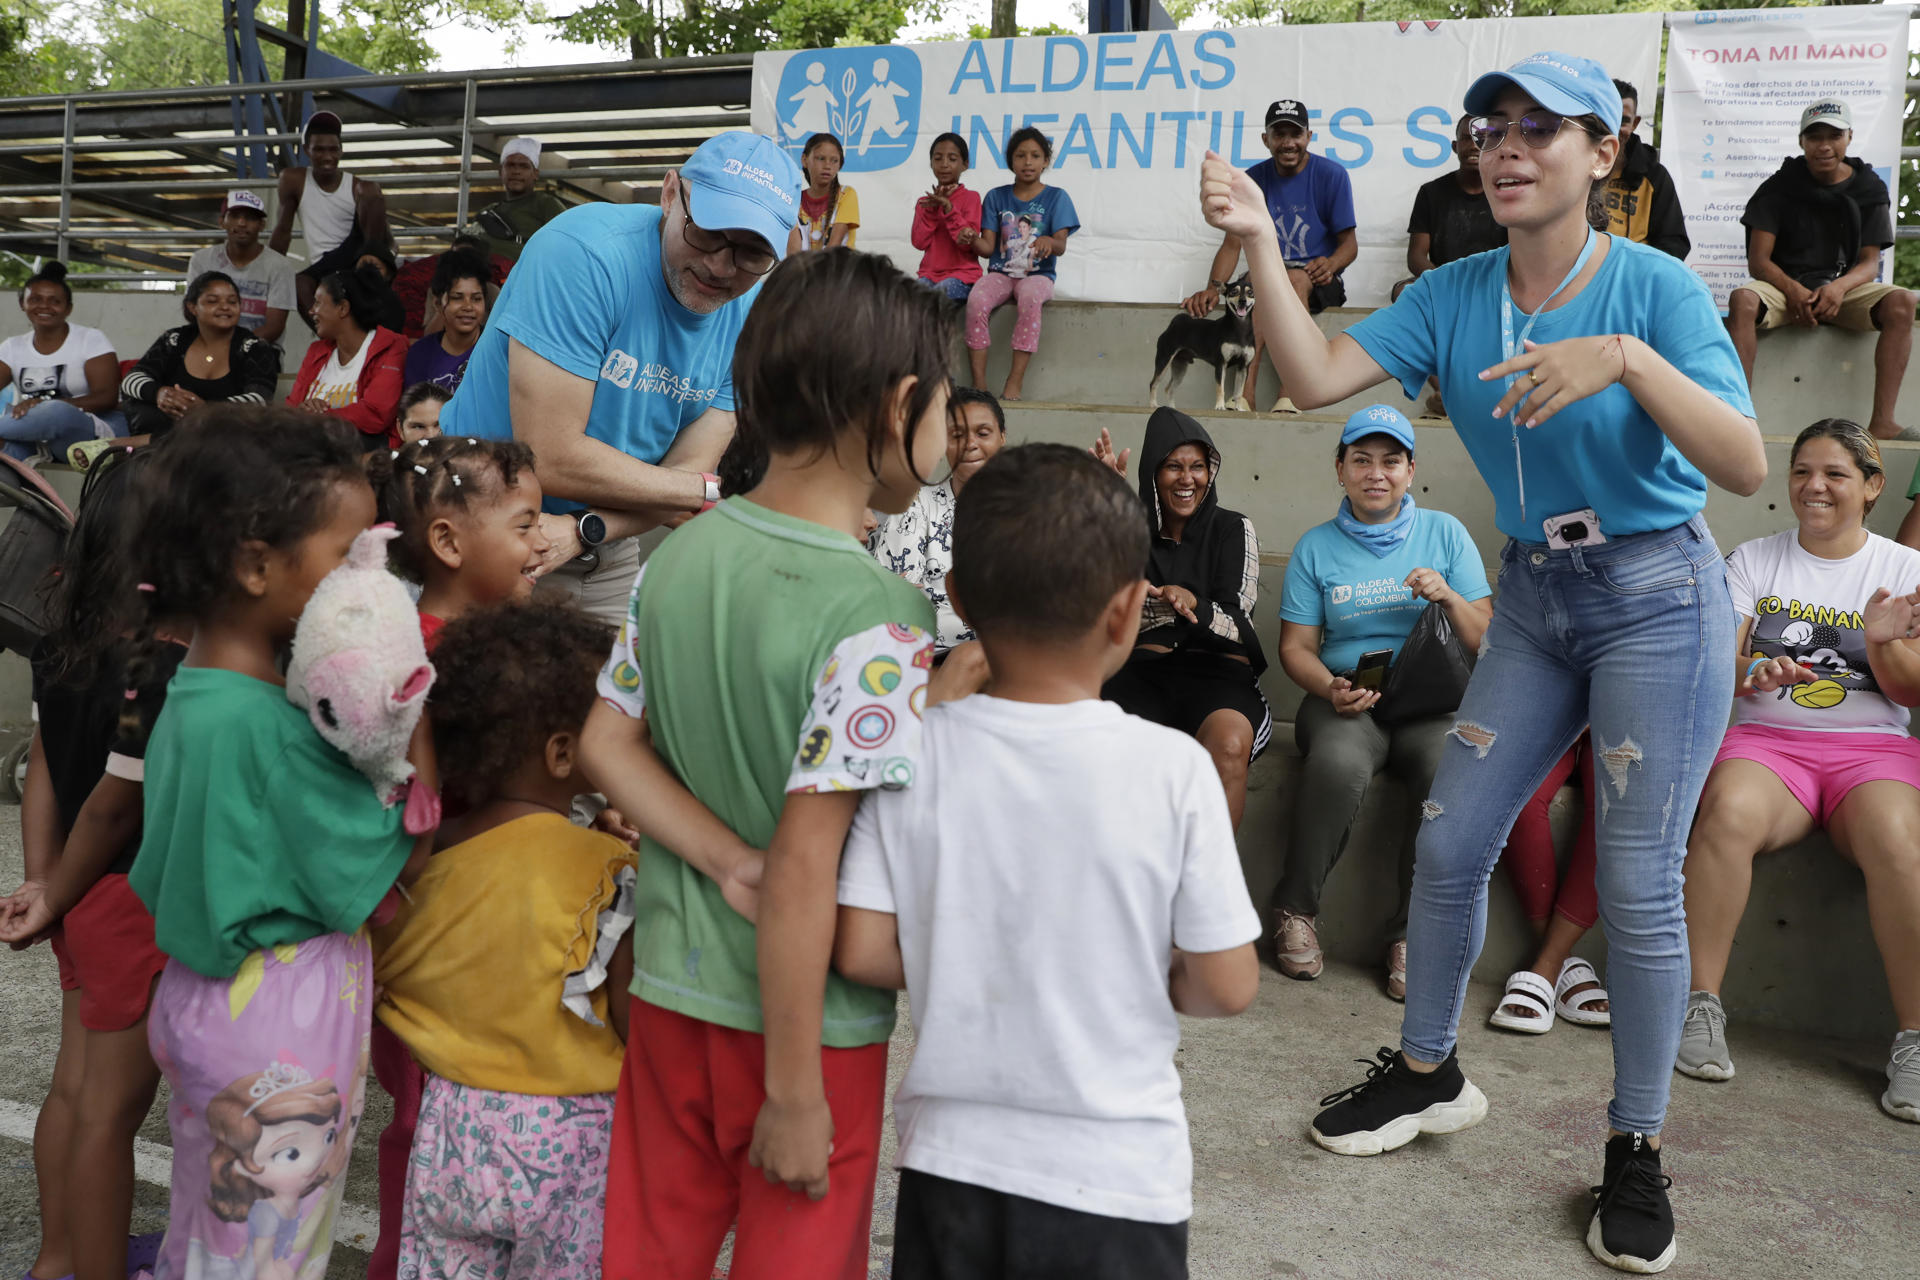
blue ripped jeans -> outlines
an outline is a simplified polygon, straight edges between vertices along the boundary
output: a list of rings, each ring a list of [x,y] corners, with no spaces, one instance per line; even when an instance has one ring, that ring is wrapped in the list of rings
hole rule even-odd
[[[96,416],[65,400],[49,399],[38,402],[21,417],[13,417],[11,404],[0,411],[0,439],[7,454],[23,461],[32,457],[43,446],[56,462],[65,462],[67,451],[72,444],[99,438],[98,423],[105,423],[116,437],[127,435],[127,421],[117,408]]]
[[[1514,820],[1552,767],[1590,722],[1596,767],[1599,907],[1606,934],[1616,1083],[1608,1121],[1617,1131],[1658,1134],[1664,1120],[1688,991],[1689,959],[1682,893],[1682,869],[1692,816],[1727,723],[1733,682],[1729,663],[1737,630],[1721,558],[1701,515],[1681,526],[1567,551],[1510,540],[1504,549],[1494,616],[1423,813],[1410,906],[1403,1052],[1421,1061],[1441,1062],[1454,1046],[1469,974],[1484,944],[1488,882]]]

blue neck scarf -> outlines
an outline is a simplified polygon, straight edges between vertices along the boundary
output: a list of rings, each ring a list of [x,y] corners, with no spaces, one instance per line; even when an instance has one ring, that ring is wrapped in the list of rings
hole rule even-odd
[[[1411,534],[1415,519],[1415,503],[1410,493],[1403,496],[1398,513],[1388,522],[1377,524],[1366,524],[1353,515],[1350,498],[1343,498],[1334,519],[1340,529],[1378,557],[1385,558],[1400,548]]]

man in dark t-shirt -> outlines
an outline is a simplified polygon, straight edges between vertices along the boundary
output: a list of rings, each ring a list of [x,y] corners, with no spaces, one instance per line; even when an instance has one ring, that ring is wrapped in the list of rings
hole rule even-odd
[[[1420,186],[1409,218],[1407,264],[1413,275],[1394,283],[1390,300],[1397,300],[1403,290],[1423,273],[1449,262],[1508,244],[1508,232],[1494,218],[1482,184],[1479,169],[1479,150],[1468,134],[1472,117],[1463,114],[1456,122],[1453,152],[1458,161],[1457,168]],[[1435,382],[1429,378],[1430,390],[1421,416],[1425,419],[1442,419],[1446,413]]]
[[[1456,124],[1453,152],[1459,163],[1455,170],[1423,184],[1417,192],[1409,221],[1407,263],[1412,276],[1396,283],[1391,293],[1394,300],[1413,279],[1430,269],[1467,256],[1506,245],[1508,232],[1494,218],[1480,179],[1478,149],[1467,134],[1472,117],[1462,115]]]
[[[1877,281],[1881,252],[1894,242],[1886,183],[1861,159],[1846,154],[1852,140],[1851,113],[1846,103],[1823,99],[1803,111],[1799,138],[1803,155],[1791,157],[1751,197],[1742,221],[1747,228],[1750,279],[1730,293],[1728,326],[1751,386],[1758,333],[1789,323],[1811,329],[1824,322],[1857,332],[1879,330],[1875,356],[1875,384],[1869,430],[1880,439],[1920,439],[1920,428],[1901,428],[1894,420],[1894,408],[1911,346],[1916,301],[1910,291]]]

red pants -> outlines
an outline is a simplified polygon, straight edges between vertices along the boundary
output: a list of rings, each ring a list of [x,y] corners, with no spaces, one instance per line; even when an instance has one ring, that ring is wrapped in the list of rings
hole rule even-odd
[[[730,1272],[731,1280],[864,1280],[868,1273],[870,1227],[886,1087],[887,1045],[821,1051],[825,1088],[834,1124],[829,1193],[817,1203],[768,1180],[746,1160],[764,1094],[764,1037],[689,1018],[636,999],[630,1004],[628,1049],[618,1091],[607,1185],[603,1280],[708,1280],[729,1227],[737,1224]]]
[[[409,1157],[423,1097],[426,1074],[411,1055],[404,1042],[376,1017],[372,1025],[370,1058],[375,1077],[393,1099],[393,1115],[377,1142],[377,1172],[378,1236],[367,1267],[367,1280],[396,1280]]]
[[[1544,921],[1552,912],[1583,928],[1591,928],[1597,919],[1596,860],[1596,809],[1595,778],[1589,737],[1584,734],[1555,766],[1515,821],[1502,858],[1518,894],[1524,912],[1530,921]],[[1548,816],[1550,802],[1577,769],[1588,808],[1580,819],[1564,877],[1560,876]]]

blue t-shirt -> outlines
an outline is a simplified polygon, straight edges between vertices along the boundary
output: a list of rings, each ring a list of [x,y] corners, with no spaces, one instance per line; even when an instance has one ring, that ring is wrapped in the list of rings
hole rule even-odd
[[[733,410],[732,360],[737,337],[759,287],[705,315],[692,312],[675,300],[663,277],[660,252],[661,214],[659,207],[599,203],[576,206],[549,222],[531,237],[502,289],[482,337],[473,349],[459,390],[442,411],[443,433],[510,439],[508,367],[509,337],[571,374],[597,381],[585,433],[643,462],[659,464],[679,433],[709,408]],[[548,511],[574,510],[580,503],[548,499]]]
[[[1264,193],[1284,258],[1289,264],[1332,255],[1340,232],[1356,227],[1350,176],[1342,166],[1323,155],[1309,154],[1306,166],[1296,175],[1282,176],[1275,161],[1270,159],[1250,167],[1246,172]]]
[[[1518,428],[1519,468],[1510,420],[1490,417],[1506,390],[1505,380],[1479,381],[1478,373],[1504,361],[1500,312],[1510,250],[1503,247],[1424,272],[1395,303],[1364,318],[1346,332],[1413,398],[1429,375],[1436,376],[1452,422],[1496,500],[1496,524],[1504,533],[1523,542],[1544,543],[1544,519],[1591,507],[1607,537],[1673,528],[1703,510],[1707,482],[1624,387],[1617,383],[1564,409],[1538,429]],[[1738,359],[1707,287],[1682,262],[1659,250],[1615,237],[1597,274],[1568,304],[1540,314],[1530,337],[1541,345],[1579,336],[1630,333],[1642,339],[1687,377],[1750,418],[1754,408]],[[1517,338],[1527,322],[1516,307],[1512,325]],[[1522,510],[1519,466],[1524,468],[1525,506]]]
[[[1057,260],[1052,254],[1036,263],[1030,257],[1033,238],[1079,228],[1080,223],[1071,198],[1060,188],[1045,185],[1033,199],[1023,201],[1016,197],[1012,184],[990,189],[983,198],[981,229],[996,234],[996,248],[988,263],[989,270],[1006,273],[1011,263],[1017,273],[1024,267],[1024,274],[1055,277]]]
[[[1480,554],[1463,524],[1448,513],[1415,506],[1413,530],[1397,550],[1381,558],[1330,521],[1309,529],[1295,546],[1285,573],[1280,614],[1283,621],[1322,628],[1321,660],[1336,675],[1353,669],[1362,654],[1385,648],[1397,652],[1428,603],[1403,585],[1415,568],[1430,568],[1443,575],[1449,586],[1470,603],[1491,595]]]

